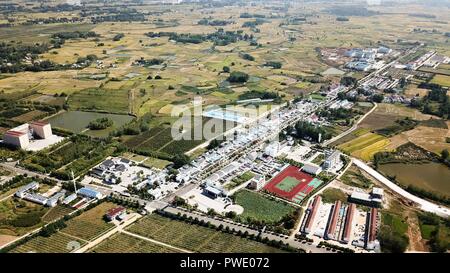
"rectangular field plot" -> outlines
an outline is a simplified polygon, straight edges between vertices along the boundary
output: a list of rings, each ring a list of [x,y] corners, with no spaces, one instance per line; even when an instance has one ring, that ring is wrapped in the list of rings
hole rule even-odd
[[[42,221],[46,222],[48,223],[58,219],[68,214],[74,210],[74,209],[67,207],[59,205],[57,206],[52,208],[42,217]]]
[[[78,246],[84,246],[85,242],[76,239],[70,236],[60,233],[56,233],[48,237],[38,236],[23,244],[10,251],[13,253],[34,253],[32,252],[41,253],[67,253],[73,250],[73,247]]]
[[[209,228],[193,225],[180,221],[167,218],[156,214],[152,214],[142,219],[128,228],[130,232],[156,240],[173,246],[196,252],[209,253],[262,253],[283,252],[283,251],[252,240],[242,238],[238,236],[220,232]]]
[[[69,96],[68,102],[70,109],[81,110],[102,110],[110,112],[119,113],[128,113],[129,105],[128,94],[128,90],[121,89],[117,90],[105,90],[96,88],[92,88],[79,91]]]
[[[96,253],[179,253],[176,249],[171,248],[160,245],[131,236],[123,233],[119,233],[105,240],[95,247],[91,252]]]
[[[371,133],[367,133],[363,135],[346,143],[340,145],[337,147],[346,153],[364,160],[367,161],[371,160],[374,154],[378,152],[383,151],[390,143],[389,139],[383,136],[376,134]]]
[[[240,216],[245,222],[248,216],[253,219],[269,222],[278,222],[285,216],[292,213],[295,209],[289,205],[285,202],[277,200],[272,200],[258,193],[246,190],[241,190],[235,194],[235,202],[244,208],[244,212]]]
[[[102,203],[94,208],[89,210],[74,218],[70,220],[66,223],[67,227],[63,229],[64,233],[86,240],[91,240],[109,230],[114,227],[114,224],[105,222],[103,218],[104,214],[110,209],[117,206],[111,203]]]
[[[206,139],[215,137],[236,126],[238,124],[229,121],[225,121],[204,117],[200,120],[190,121],[188,116],[185,124],[183,126],[183,136],[179,138],[172,137],[172,128],[166,124],[157,126],[148,131],[136,136],[130,138],[125,141],[124,145],[131,149],[135,149],[145,151],[152,151],[159,152],[170,155],[174,155],[184,153],[189,151],[206,141]],[[207,124],[215,124],[217,127],[212,126],[210,129]]]

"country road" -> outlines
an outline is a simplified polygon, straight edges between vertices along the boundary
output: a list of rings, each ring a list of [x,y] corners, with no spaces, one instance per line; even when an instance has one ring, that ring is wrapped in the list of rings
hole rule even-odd
[[[378,107],[378,104],[374,102],[374,107],[368,112],[361,117],[351,128],[340,134],[324,142],[323,145],[326,146],[338,140],[343,137],[344,137],[352,132],[357,129],[358,125],[369,115]]]
[[[249,234],[258,235],[259,231],[249,228],[242,224],[236,223],[229,219],[225,220],[217,217],[213,218],[202,214],[193,213],[179,208],[173,207],[165,207],[164,211],[175,215],[178,213],[185,214],[194,218],[208,222],[217,226],[222,225],[231,229],[235,229],[236,231],[247,232]],[[276,234],[272,234],[265,232],[261,233],[261,237],[266,237],[271,240],[281,241],[288,244],[293,247],[303,249],[308,252],[315,253],[329,253],[332,251],[321,248],[315,245],[307,243],[304,243],[297,241],[292,237],[285,238],[284,236],[280,236]]]
[[[414,202],[420,205],[421,210],[434,213],[443,217],[447,217],[450,216],[450,209],[446,207],[438,205],[418,197],[408,192],[397,185],[369,166],[365,163],[360,160],[353,158],[353,163],[360,168],[365,171],[380,182],[382,183],[393,191],[405,198]]]

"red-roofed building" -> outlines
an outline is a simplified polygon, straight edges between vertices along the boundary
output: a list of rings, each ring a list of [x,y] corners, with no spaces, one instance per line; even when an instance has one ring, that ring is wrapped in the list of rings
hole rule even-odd
[[[319,210],[321,203],[321,197],[322,196],[318,195],[314,198],[314,200],[309,211],[308,217],[305,223],[304,230],[305,233],[308,234],[311,232],[311,229],[316,215],[318,210]]]
[[[106,215],[105,215],[108,220],[109,221],[115,220],[114,219],[125,211],[125,208],[123,207],[117,207],[109,210]]]
[[[21,131],[9,130],[3,136],[3,140],[5,144],[11,145],[16,147],[25,148],[29,145],[29,138],[27,133]]]
[[[351,233],[352,229],[352,224],[356,206],[354,203],[352,203],[348,206],[347,211],[346,218],[344,228],[342,241],[347,244],[350,240]]]
[[[377,215],[378,213],[377,208],[372,208],[370,214],[369,234],[368,244],[369,242],[369,244],[374,242],[376,240],[377,226],[378,226],[377,219]]]
[[[51,136],[52,135],[52,131],[51,126],[49,123],[41,121],[35,121],[30,123],[30,129],[34,131],[32,132],[39,137],[43,139],[45,139]]]
[[[336,228],[338,220],[339,214],[341,207],[341,201],[337,200],[339,201],[336,201],[332,211],[332,213],[327,231],[326,235],[327,239],[335,239]]]
[[[51,126],[49,123],[42,121],[35,121],[28,124],[28,123],[23,124],[8,131],[3,135],[3,142],[8,145],[14,146],[23,149],[27,148],[30,144],[30,139],[33,136],[37,137],[41,139],[49,139],[52,135],[52,131]]]

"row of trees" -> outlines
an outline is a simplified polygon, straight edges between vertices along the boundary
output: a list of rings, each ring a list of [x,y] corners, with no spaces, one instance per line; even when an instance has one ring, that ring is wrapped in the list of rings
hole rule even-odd
[[[172,32],[150,32],[145,34],[150,38],[163,37],[167,37],[172,40],[182,43],[189,43],[198,44],[207,41],[213,42],[216,46],[223,46],[243,40],[244,41],[253,41],[254,39],[253,34],[244,34],[242,30],[234,31],[225,31],[222,29],[215,31],[217,32],[206,34],[178,33]]]
[[[177,215],[158,211],[157,212],[161,215],[165,217],[169,217],[173,219],[184,221],[188,223],[198,225],[209,228],[215,229],[215,230],[235,235],[240,236],[244,238],[253,240],[278,248],[291,252],[304,252],[304,250],[295,248],[290,246],[282,241],[270,240],[267,237],[261,238],[260,234],[258,235],[251,234],[247,231],[242,232],[241,230],[236,230],[233,228],[230,229],[229,226],[225,226],[221,224],[217,226],[209,222],[205,222],[204,219],[200,220],[196,217],[188,216],[185,214],[178,213]]]
[[[311,140],[317,142],[319,142],[319,135],[320,137],[320,141],[326,140],[331,138],[332,134],[327,130],[321,126],[315,125],[306,121],[300,121],[296,123],[294,127],[289,126],[286,130],[287,134],[290,135],[295,138],[300,139],[304,139]]]

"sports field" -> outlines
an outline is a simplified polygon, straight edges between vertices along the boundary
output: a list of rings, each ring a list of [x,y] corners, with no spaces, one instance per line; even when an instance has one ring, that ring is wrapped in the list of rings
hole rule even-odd
[[[288,192],[292,191],[292,189],[296,187],[296,186],[301,182],[296,179],[292,177],[286,177],[278,184],[275,187],[283,191]]]
[[[279,174],[270,181],[264,188],[266,190],[278,196],[294,202],[299,203],[311,192],[322,184],[322,181],[307,174],[303,172],[298,168],[294,166],[290,166],[285,169]]]

